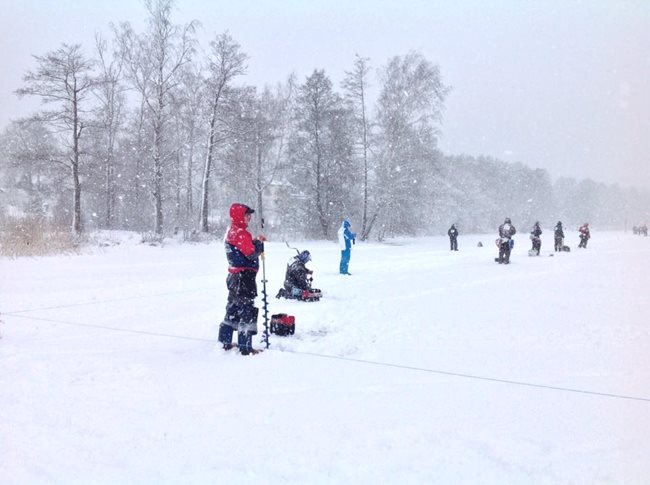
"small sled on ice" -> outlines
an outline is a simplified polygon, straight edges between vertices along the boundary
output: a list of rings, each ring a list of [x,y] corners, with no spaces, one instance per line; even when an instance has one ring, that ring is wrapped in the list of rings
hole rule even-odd
[[[312,288],[306,289],[295,295],[294,292],[287,291],[285,288],[281,288],[275,298],[297,299],[295,300],[311,302],[315,301],[319,301],[322,296],[322,293],[320,289]]]

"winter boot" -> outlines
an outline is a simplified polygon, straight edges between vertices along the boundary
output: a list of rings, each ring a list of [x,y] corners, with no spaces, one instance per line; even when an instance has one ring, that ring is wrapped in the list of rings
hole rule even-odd
[[[250,355],[256,355],[262,352],[262,350],[254,349],[252,348],[246,351],[240,351],[241,355],[245,356]]]
[[[232,342],[233,334],[233,328],[225,323],[221,323],[219,329],[218,341],[223,344],[224,350],[230,350],[233,346]]]
[[[240,332],[238,334],[238,345],[241,355],[255,355],[259,353],[259,350],[253,349],[252,344],[252,334],[246,331]]]
[[[241,330],[238,334],[238,346],[242,355],[248,355],[248,354],[252,348],[252,337],[249,333]]]

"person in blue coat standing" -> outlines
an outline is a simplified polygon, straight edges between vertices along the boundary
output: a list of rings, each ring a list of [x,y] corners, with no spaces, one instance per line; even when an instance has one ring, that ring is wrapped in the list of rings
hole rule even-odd
[[[338,232],[338,237],[341,250],[340,274],[346,275],[350,275],[348,269],[351,253],[351,247],[355,242],[356,238],[356,234],[350,230],[350,224],[348,220],[343,220],[342,224]]]

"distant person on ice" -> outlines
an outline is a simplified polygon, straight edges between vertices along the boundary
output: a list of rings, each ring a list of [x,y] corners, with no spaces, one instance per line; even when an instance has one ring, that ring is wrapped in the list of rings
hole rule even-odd
[[[532,251],[538,255],[540,254],[541,250],[541,237],[542,231],[540,227],[539,222],[535,222],[530,234],[531,239],[532,243]]]
[[[348,268],[350,259],[352,243],[354,245],[357,235],[350,230],[350,224],[348,220],[343,220],[342,224],[338,232],[338,238],[341,249],[341,253],[340,268],[339,267],[340,274],[346,275],[350,275]]]
[[[450,250],[457,251],[458,251],[457,236],[458,238],[458,230],[456,229],[454,224],[453,223],[448,231],[448,235],[450,239]]]
[[[578,246],[580,248],[587,248],[587,243],[590,238],[590,234],[589,225],[588,223],[584,223],[581,227],[580,225],[579,232],[580,242]]]
[[[311,257],[310,252],[305,250],[301,252],[292,259],[287,266],[284,284],[284,288],[287,293],[293,297],[298,297],[302,295],[304,290],[309,290],[311,286],[309,278],[313,273],[313,271],[306,268],[306,263],[311,261]]]
[[[311,261],[311,253],[306,250],[301,252],[291,259],[288,264],[285,276],[284,286],[279,291],[275,298],[281,298],[296,299],[302,301],[318,301],[321,297],[321,290],[312,288],[313,275],[313,270],[306,268],[306,263]]]
[[[564,235],[562,223],[559,220],[554,229],[554,249],[557,253],[557,251],[562,251],[563,245]]]
[[[515,242],[511,239],[516,233],[516,228],[512,224],[510,218],[506,218],[503,224],[499,226],[498,230],[499,232],[499,239],[497,240],[499,243],[499,255],[496,261],[500,264],[510,264],[510,254]]]
[[[253,214],[254,210],[244,204],[234,203],[230,208],[231,225],[228,229],[224,243],[229,267],[227,276],[228,300],[225,317],[219,328],[218,340],[226,351],[234,347],[232,340],[234,331],[238,331],[238,341],[237,345],[242,355],[255,354],[259,352],[252,348],[252,336],[257,334],[257,326],[258,308],[254,307],[254,300],[257,295],[256,277],[259,267],[259,257],[264,251],[264,242],[266,238],[260,234],[254,239],[247,229]]]

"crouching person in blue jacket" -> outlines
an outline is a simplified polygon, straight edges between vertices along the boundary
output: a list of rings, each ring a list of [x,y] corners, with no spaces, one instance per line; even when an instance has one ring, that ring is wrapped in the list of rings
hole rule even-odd
[[[227,279],[228,299],[225,317],[219,328],[219,341],[226,351],[234,347],[232,340],[234,331],[238,331],[238,341],[237,345],[242,355],[255,354],[259,352],[252,348],[252,336],[257,334],[257,326],[258,308],[254,307],[254,301],[257,294],[256,277],[259,267],[259,257],[264,251],[264,242],[266,238],[260,234],[254,241],[247,227],[255,210],[243,204],[235,203],[230,208],[231,225],[228,230],[225,240],[225,250],[229,266]]]
[[[350,230],[350,224],[348,220],[343,220],[342,224],[338,232],[338,237],[341,250],[340,274],[346,275],[350,275],[348,269],[351,253],[351,247],[355,242],[357,235]]]

